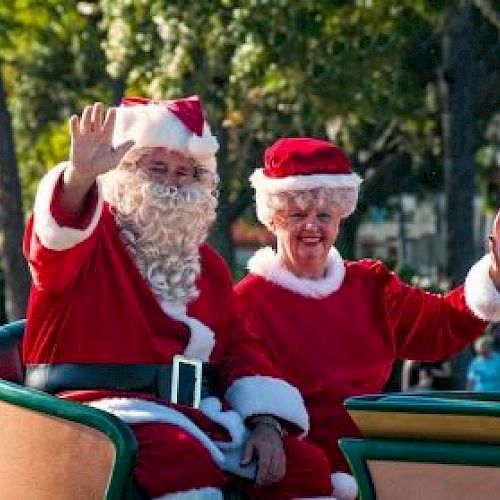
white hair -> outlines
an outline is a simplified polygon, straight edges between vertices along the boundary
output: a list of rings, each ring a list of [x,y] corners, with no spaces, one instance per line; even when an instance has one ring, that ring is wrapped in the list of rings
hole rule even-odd
[[[102,176],[103,196],[113,210],[121,238],[141,273],[151,287],[154,294],[160,301],[164,300],[178,304],[185,304],[199,295],[195,281],[201,270],[200,264],[199,247],[207,238],[208,231],[216,216],[217,198],[216,190],[217,180],[214,173],[209,172],[202,182],[187,186],[175,187],[148,179],[141,170],[129,170],[126,165],[122,165]]]
[[[316,187],[316,188],[300,190],[288,190],[273,192],[257,189],[256,192],[256,206],[257,216],[260,222],[264,224],[268,229],[272,229],[272,221],[277,210],[285,208],[292,203],[296,204],[300,207],[306,208],[311,202],[316,201],[322,205],[330,206],[334,207],[341,217],[346,217],[354,211],[357,200],[357,190],[349,187]]]

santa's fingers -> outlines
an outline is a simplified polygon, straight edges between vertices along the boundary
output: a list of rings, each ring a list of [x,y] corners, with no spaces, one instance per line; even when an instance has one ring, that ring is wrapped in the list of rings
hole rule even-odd
[[[500,269],[500,251],[499,244],[500,242],[498,238],[492,235],[490,235],[488,239],[489,239],[489,249],[492,255],[493,259],[495,265]]]
[[[116,118],[116,108],[112,107],[107,110],[102,127],[102,130],[108,140],[111,140],[113,134]]]
[[[79,115],[73,115],[70,117],[69,124],[70,132],[72,143],[80,137],[80,120],[78,116]]]
[[[80,131],[83,137],[91,132],[92,124],[92,114],[93,106],[85,106],[84,110],[83,110],[80,122]]]
[[[500,237],[500,210],[499,210],[496,215],[493,224],[491,234],[494,238],[499,239]]]
[[[104,105],[100,102],[95,102],[92,108],[91,121],[91,132],[98,134],[102,132],[103,126],[102,122],[104,113]]]

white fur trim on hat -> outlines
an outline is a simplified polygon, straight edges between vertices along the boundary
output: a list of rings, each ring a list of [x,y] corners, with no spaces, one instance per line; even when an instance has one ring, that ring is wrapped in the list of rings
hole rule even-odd
[[[173,493],[168,493],[154,498],[153,500],[223,500],[223,495],[221,490],[216,488],[210,487],[204,487],[206,488],[193,489],[185,491]]]
[[[303,190],[307,190],[321,187],[342,188],[350,188],[357,191],[362,181],[361,177],[354,172],[347,174],[323,174],[301,175],[289,176],[281,178],[273,178],[269,177],[264,174],[264,169],[260,168],[254,171],[250,178],[251,185],[257,190],[262,190],[271,193],[286,191]]]
[[[491,262],[491,255],[487,254],[472,266],[469,271],[464,283],[465,298],[467,305],[476,316],[485,321],[491,321],[496,322],[500,321],[500,293],[493,283],[489,274],[489,269]]]
[[[270,414],[294,424],[304,431],[303,436],[309,432],[309,416],[305,407],[303,399],[299,391],[293,386],[284,380],[267,376],[254,375],[237,378],[226,391],[225,398],[229,403],[244,419],[257,414]]]
[[[199,359],[203,361],[208,361],[211,353],[215,344],[215,333],[209,327],[198,320],[186,314],[186,305],[177,304],[167,301],[161,301],[160,304],[163,310],[166,314],[174,319],[184,323],[190,329],[190,339],[183,353],[185,356]]]
[[[345,265],[342,258],[336,248],[332,247],[328,254],[325,277],[316,280],[297,277],[283,265],[275,251],[270,247],[265,247],[258,250],[250,259],[248,263],[248,268],[251,273],[261,276],[267,280],[291,291],[307,297],[319,299],[325,297],[338,290],[342,284],[345,276]]]
[[[338,500],[356,500],[358,493],[358,487],[356,481],[353,476],[347,473],[341,472],[336,472],[331,475],[331,480],[333,489],[333,493]]]
[[[129,106],[125,105],[117,107],[116,120],[112,143],[115,147],[129,140],[135,141],[134,147],[164,147],[195,159],[202,165],[214,172],[216,164],[215,155],[219,146],[216,137],[212,135],[209,126],[205,123],[203,129],[203,135],[199,137],[185,126],[179,118],[164,105],[152,103],[146,105],[140,104]]]
[[[34,215],[34,230],[43,246],[49,249],[61,251],[68,249],[87,239],[94,231],[100,219],[103,206],[103,198],[100,184],[97,178],[97,204],[89,224],[86,228],[82,230],[64,226],[60,226],[52,216],[50,208],[55,187],[69,162],[63,162],[55,167],[46,174],[40,182],[36,196],[33,213]]]

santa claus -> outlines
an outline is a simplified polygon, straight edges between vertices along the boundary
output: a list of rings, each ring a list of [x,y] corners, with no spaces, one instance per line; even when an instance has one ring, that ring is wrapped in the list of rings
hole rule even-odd
[[[268,247],[258,250],[249,262],[249,274],[236,287],[237,303],[248,330],[256,334],[286,379],[301,391],[310,415],[311,427],[307,439],[322,448],[329,458],[336,495],[343,498],[355,498],[357,485],[345,473],[350,471],[338,448],[338,438],[355,435],[359,433],[341,404],[347,397],[382,392],[397,358],[433,361],[445,358],[462,348],[483,332],[487,321],[500,321],[500,279],[499,260],[500,224],[498,215],[493,229],[491,251],[471,269],[464,285],[443,296],[428,293],[408,286],[378,260],[345,261],[334,246],[342,220],[354,211],[361,179],[352,169],[347,155],[337,146],[326,141],[309,138],[283,138],[266,150],[263,168],[255,170],[250,180],[256,192],[257,216],[277,237],[277,250]]]
[[[231,277],[222,259],[205,242],[208,230],[215,217],[217,182],[215,154],[219,146],[204,118],[200,100],[195,97],[158,103],[136,98],[125,99],[120,107],[106,111],[99,102],[70,118],[71,160],[52,169],[41,181],[23,245],[33,278],[23,353],[28,385],[113,413],[131,425],[140,444],[135,469],[136,482],[149,498],[219,499],[229,476],[224,470],[251,475],[255,469],[245,464],[257,461],[255,481],[240,481],[252,498],[282,499],[330,495],[331,489],[327,459],[319,449],[292,436],[306,434],[310,423],[299,391],[281,378],[262,351],[256,339],[240,328],[235,318]],[[239,470],[239,457],[245,466]]]

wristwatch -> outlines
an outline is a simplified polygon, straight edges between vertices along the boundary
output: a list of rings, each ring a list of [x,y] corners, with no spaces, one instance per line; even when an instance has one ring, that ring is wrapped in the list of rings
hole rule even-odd
[[[280,422],[274,417],[270,415],[259,415],[251,418],[250,423],[253,428],[259,425],[264,425],[274,429],[278,433],[282,439],[287,435],[287,431],[283,428]]]

